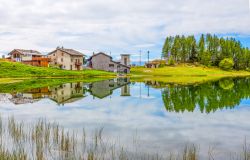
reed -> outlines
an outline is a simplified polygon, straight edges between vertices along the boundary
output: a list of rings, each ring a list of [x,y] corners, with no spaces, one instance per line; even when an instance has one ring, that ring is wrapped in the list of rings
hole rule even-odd
[[[31,159],[42,160],[52,159],[69,160],[109,160],[128,160],[132,159],[149,160],[197,160],[201,159],[199,153],[199,147],[195,145],[186,145],[181,153],[168,153],[167,150],[165,155],[157,154],[148,154],[143,152],[139,152],[137,148],[132,152],[116,142],[112,143],[107,142],[103,137],[104,128],[98,129],[88,136],[86,133],[85,129],[78,131],[72,131],[64,128],[57,123],[50,123],[43,119],[41,119],[34,123],[30,124],[26,124],[23,122],[19,122],[13,117],[8,118],[8,120],[3,120],[0,116],[0,159],[15,160],[27,160]],[[250,148],[245,138],[243,147],[241,152],[237,154],[227,154],[229,155],[228,159],[236,160],[250,160]],[[208,154],[209,160],[215,159],[216,155],[214,155],[213,151],[209,149]],[[140,147],[135,139],[133,139],[133,145],[136,147]]]

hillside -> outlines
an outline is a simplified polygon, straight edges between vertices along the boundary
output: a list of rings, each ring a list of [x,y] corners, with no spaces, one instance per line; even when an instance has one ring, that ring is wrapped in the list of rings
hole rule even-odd
[[[38,67],[26,65],[19,63],[8,62],[4,61],[0,61],[0,78],[18,78],[23,77],[21,78],[36,77],[95,77],[106,76],[104,77],[111,76],[115,76],[115,74],[113,73],[101,71],[93,70],[74,71],[70,71],[53,68],[48,68]]]
[[[188,64],[182,64],[172,67],[170,66],[161,68],[151,69],[140,67],[133,68],[131,69],[131,73],[132,77],[138,81],[143,81],[152,80],[164,82],[169,83],[187,84],[200,83],[204,83],[202,82],[217,80],[222,78],[231,77],[235,77],[250,76],[250,72],[244,71],[225,71],[215,67],[196,66]]]

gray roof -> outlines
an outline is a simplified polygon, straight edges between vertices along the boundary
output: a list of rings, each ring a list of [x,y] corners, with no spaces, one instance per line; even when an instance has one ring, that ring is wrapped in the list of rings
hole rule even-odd
[[[94,54],[88,59],[93,59],[91,58],[102,54],[103,55],[108,57],[112,59],[112,57],[111,56],[104,53],[104,52],[100,52],[96,54]]]
[[[20,54],[27,55],[43,55],[41,53],[35,50],[31,50],[19,49],[15,49],[9,53],[9,55],[13,53],[15,51],[19,52]]]
[[[73,49],[59,48],[57,48],[57,49],[49,53],[50,54],[56,51],[56,50],[60,50],[61,51],[70,54],[68,55],[77,56],[86,56],[84,54],[80,52]]]

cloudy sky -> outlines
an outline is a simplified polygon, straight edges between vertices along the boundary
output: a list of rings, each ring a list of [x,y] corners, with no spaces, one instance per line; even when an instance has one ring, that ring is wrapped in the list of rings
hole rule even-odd
[[[242,41],[243,45],[250,47],[250,11],[249,0],[142,0],[138,1],[132,0],[66,0],[55,1],[47,0],[0,0],[0,54],[7,53],[14,48],[35,49],[45,53],[50,51],[59,46],[76,49],[88,55],[98,51],[111,52],[113,56],[117,56],[122,53],[128,53],[133,54],[133,60],[138,59],[138,54],[140,49],[144,54],[144,58],[146,58],[146,51],[151,51],[151,58],[160,57],[161,50],[165,37],[169,35],[183,34],[187,35],[192,34],[198,35],[202,33],[214,33],[223,36],[232,36]]]

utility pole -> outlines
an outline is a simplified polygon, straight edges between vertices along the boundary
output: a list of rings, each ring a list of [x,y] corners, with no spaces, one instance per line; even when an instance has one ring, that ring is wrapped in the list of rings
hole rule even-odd
[[[147,52],[148,56],[148,64],[149,62],[149,57],[150,51]]]
[[[140,49],[140,66],[142,66],[141,63],[141,53],[142,51]]]

